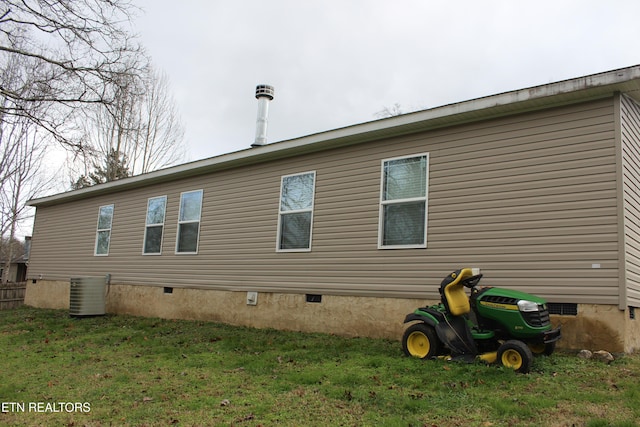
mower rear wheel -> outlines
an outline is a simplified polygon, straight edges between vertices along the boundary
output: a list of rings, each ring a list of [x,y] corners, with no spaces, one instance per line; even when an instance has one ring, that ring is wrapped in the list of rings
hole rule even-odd
[[[520,373],[526,373],[530,372],[533,360],[533,354],[527,345],[521,341],[517,340],[509,340],[504,343],[498,348],[497,359],[503,366],[510,368]]]
[[[436,334],[434,328],[429,326],[424,323],[418,323],[409,327],[405,332],[402,340],[403,350],[405,355],[425,359],[434,357],[438,355],[440,350],[440,344]]]

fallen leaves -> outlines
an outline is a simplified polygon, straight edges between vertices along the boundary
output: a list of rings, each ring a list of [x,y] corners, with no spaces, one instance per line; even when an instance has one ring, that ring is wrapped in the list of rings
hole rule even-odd
[[[277,356],[277,360],[279,364],[281,364],[285,362],[288,363],[294,363],[295,365],[295,361],[291,358],[287,358],[286,360],[281,356]]]
[[[235,419],[236,422],[241,422],[250,421],[255,419],[255,415],[253,413],[249,413],[248,415],[238,418]]]
[[[511,371],[476,365],[429,362],[402,358],[397,343],[370,343],[364,340],[334,340],[324,336],[295,336],[300,342],[292,343],[288,335],[280,338],[280,332],[227,329],[220,326],[188,327],[172,321],[121,318],[75,320],[69,331],[67,313],[61,313],[59,327],[47,324],[36,328],[21,322],[0,324],[0,338],[11,339],[4,352],[12,356],[3,358],[3,377],[20,396],[38,389],[38,399],[46,401],[75,396],[91,400],[93,414],[87,417],[61,415],[59,425],[69,422],[69,427],[100,424],[100,419],[109,419],[118,425],[234,425],[238,427],[268,425],[358,425],[368,418],[387,426],[397,419],[417,427],[522,425],[524,414],[535,413],[540,425],[583,425],[591,419],[611,419],[621,425],[635,415],[624,399],[636,391],[640,368],[636,356],[626,356],[609,364],[589,363],[563,353],[536,359],[536,369],[528,376],[514,375]],[[16,331],[33,330],[30,334],[12,335],[12,326]],[[557,393],[557,406],[551,404]],[[476,403],[461,406],[460,401]],[[52,425],[58,421],[49,416]]]
[[[462,381],[458,382],[450,382],[444,383],[444,385],[450,388],[454,388],[459,387],[459,388],[464,389],[469,387],[469,383],[467,382]]]
[[[112,375],[107,373],[104,374],[100,373],[96,373],[94,376],[94,378],[99,379],[107,379],[112,378]]]

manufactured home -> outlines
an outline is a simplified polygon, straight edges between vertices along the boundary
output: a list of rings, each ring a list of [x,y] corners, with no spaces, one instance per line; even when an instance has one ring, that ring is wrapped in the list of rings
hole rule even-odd
[[[640,176],[640,65],[470,100],[275,143],[247,145],[247,149],[112,182],[29,201],[36,209],[25,304],[40,307],[69,308],[71,278],[104,277],[106,312],[173,318],[201,319],[240,325],[401,339],[404,316],[418,307],[439,300],[438,285],[449,272],[464,267],[480,268],[484,285],[507,287],[546,297],[555,324],[563,324],[561,347],[630,352],[640,349]]]

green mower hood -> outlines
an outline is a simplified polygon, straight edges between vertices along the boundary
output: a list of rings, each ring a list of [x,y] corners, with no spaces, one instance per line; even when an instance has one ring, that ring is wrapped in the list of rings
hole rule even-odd
[[[524,338],[535,336],[551,328],[546,300],[534,295],[510,289],[492,288],[482,288],[476,298],[477,310],[482,317],[496,321],[505,327],[513,336]]]

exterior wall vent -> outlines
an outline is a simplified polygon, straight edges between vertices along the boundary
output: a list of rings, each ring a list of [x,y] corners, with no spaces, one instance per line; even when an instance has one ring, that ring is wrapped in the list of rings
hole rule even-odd
[[[103,276],[98,277],[92,277],[70,278],[70,316],[94,316],[106,314],[105,294],[107,279]]]

